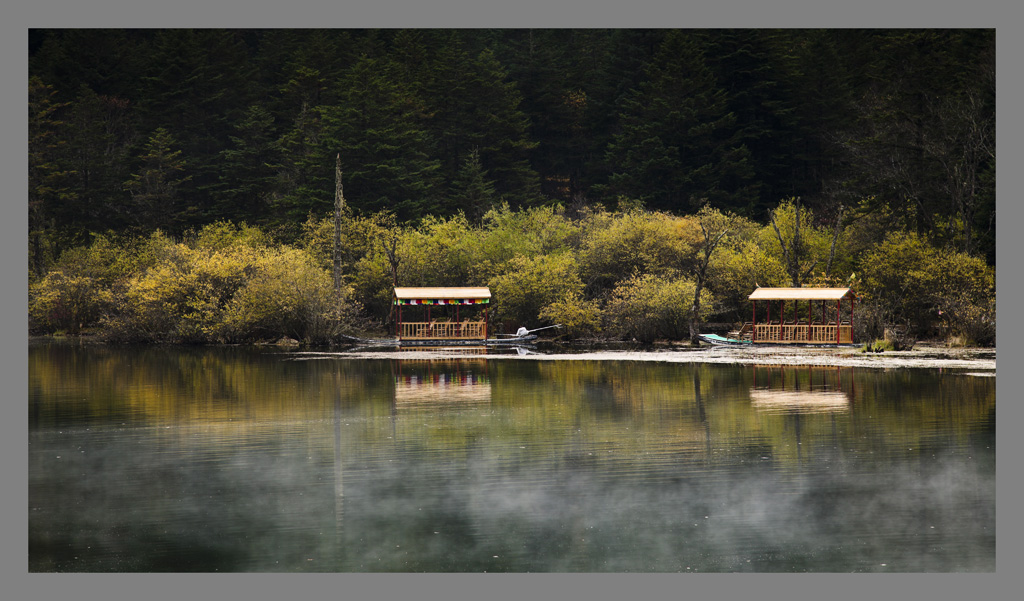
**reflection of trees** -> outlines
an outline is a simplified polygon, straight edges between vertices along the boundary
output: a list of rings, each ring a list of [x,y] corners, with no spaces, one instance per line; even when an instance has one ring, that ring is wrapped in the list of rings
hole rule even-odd
[[[47,345],[30,348],[30,381],[33,396],[43,404],[38,413],[40,421],[96,419],[201,427],[230,424],[234,428],[289,421],[331,418],[337,392],[342,393],[344,412],[368,415],[387,414],[391,391],[390,371],[385,362],[354,362],[320,358],[304,360],[302,355],[233,348],[224,349],[155,347],[134,348]]]
[[[756,385],[750,394],[759,422],[758,429],[775,451],[776,459],[802,460],[812,453],[827,454],[834,458],[848,450],[889,449],[892,453],[869,453],[876,461],[914,449],[917,453],[928,446],[927,441],[940,433],[954,437],[956,445],[966,443],[995,401],[995,379],[966,376],[932,370],[880,370],[807,366],[801,367],[751,367]],[[759,394],[777,393],[780,401],[774,405],[756,403]],[[849,400],[847,410],[837,400],[840,394]]]
[[[335,385],[333,411],[334,441],[333,449],[334,453],[334,488],[335,510],[335,533],[339,550],[342,542],[344,509],[343,464],[343,457],[342,450],[343,442],[341,431],[343,415],[342,410],[341,378],[339,365],[335,364]]]
[[[387,440],[391,452],[424,448],[442,455],[497,450],[515,462],[549,461],[554,457],[597,468],[612,462],[660,463],[677,466],[680,461],[747,462],[769,457],[775,462],[812,459],[822,453],[840,456],[844,449],[888,448],[895,452],[963,443],[984,424],[995,404],[995,379],[919,370],[879,370],[808,367],[753,367],[620,361],[540,361],[499,358],[450,358],[442,363],[403,364],[397,373],[394,362],[234,349],[80,347],[47,345],[30,347],[30,417],[32,426],[53,426],[76,420],[187,426],[186,432],[219,430],[236,437],[261,429],[271,431],[284,423],[339,423],[339,416],[360,418],[358,436],[345,429],[341,447],[370,446]],[[417,373],[425,384],[441,374],[459,378],[471,374],[465,389],[486,394],[473,402],[448,402],[444,388],[426,404],[402,404],[395,377],[399,374]],[[808,411],[796,406],[767,411],[755,401],[759,393],[774,391],[849,399],[845,411]]]

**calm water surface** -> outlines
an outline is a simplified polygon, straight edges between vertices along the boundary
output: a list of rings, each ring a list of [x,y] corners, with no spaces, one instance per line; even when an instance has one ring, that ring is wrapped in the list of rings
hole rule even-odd
[[[590,572],[995,571],[995,378],[946,370],[741,366],[520,358],[498,354],[369,360],[238,348],[114,348],[43,344],[29,347],[29,566],[31,571]]]

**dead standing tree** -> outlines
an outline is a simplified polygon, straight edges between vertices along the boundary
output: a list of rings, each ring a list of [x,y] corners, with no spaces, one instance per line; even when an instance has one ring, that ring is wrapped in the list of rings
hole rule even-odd
[[[696,215],[701,234],[700,247],[692,268],[695,279],[694,295],[690,310],[689,329],[690,342],[694,346],[699,346],[700,296],[707,279],[708,269],[714,252],[726,236],[730,233],[733,217],[705,205]]]
[[[770,214],[770,220],[781,248],[783,263],[787,273],[790,277],[792,287],[802,287],[802,282],[807,279],[818,264],[819,260],[814,260],[805,265],[801,265],[801,261],[805,260],[808,250],[801,234],[801,208],[799,199],[794,198],[787,202],[793,208],[794,216],[793,234],[788,243],[786,238],[783,234],[775,216],[787,210],[786,202]]]
[[[344,206],[344,199],[343,192],[340,153],[336,157],[336,183],[334,203],[334,227],[333,250],[333,282],[335,299],[340,312],[342,280],[341,271],[342,260],[341,237],[341,223]]]
[[[399,284],[398,274],[399,270],[400,260],[398,249],[399,242],[401,235],[401,231],[398,225],[394,221],[393,215],[387,215],[385,224],[381,232],[381,236],[379,240],[382,250],[387,260],[392,282],[393,288],[397,288]],[[388,312],[387,323],[391,322],[394,316],[394,304],[391,304]]]
[[[832,268],[834,263],[839,238],[842,231],[842,223],[845,212],[845,206],[839,202],[837,209],[837,213],[835,220],[833,232],[828,259],[824,273],[826,279],[831,277]]]

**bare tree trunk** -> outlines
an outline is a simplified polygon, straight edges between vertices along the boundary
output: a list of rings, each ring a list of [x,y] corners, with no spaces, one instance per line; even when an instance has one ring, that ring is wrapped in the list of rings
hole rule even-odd
[[[341,222],[344,203],[340,152],[336,157],[336,184],[334,204],[334,228],[333,251],[333,280],[335,297],[340,309],[341,295]]]
[[[812,260],[801,274],[801,258],[808,253],[802,241],[800,229],[801,225],[800,206],[799,199],[794,199],[793,205],[794,209],[794,229],[792,239],[788,247],[776,220],[774,214],[770,215],[770,221],[782,250],[784,267],[791,279],[791,286],[797,288],[802,287],[802,282],[809,277],[820,261]]]
[[[845,207],[840,203],[833,234],[828,261],[826,265],[825,274],[826,278],[830,277],[832,265],[833,264],[838,240],[841,230],[841,225]]]
[[[394,288],[398,288],[398,272],[400,261],[397,250],[397,245],[399,237],[396,231],[391,231],[389,241],[380,240],[381,246],[387,258],[392,278],[392,283]],[[394,304],[392,304],[389,309],[387,320],[388,324],[392,321],[394,313]],[[397,328],[396,323],[396,335],[398,335]]]
[[[790,246],[787,246],[780,229],[775,219],[774,214],[770,215],[770,220],[781,247],[785,268],[789,274],[792,282],[792,287],[799,287],[798,251],[799,245],[799,224],[800,220],[799,207],[798,203],[794,203],[795,212],[794,227],[794,235]]]
[[[696,284],[693,301],[691,305],[689,325],[689,334],[691,346],[700,346],[700,341],[699,335],[700,333],[699,322],[700,300],[700,295],[702,290],[704,277],[699,277]]]
[[[694,295],[690,310],[689,329],[690,342],[692,346],[700,346],[700,296],[708,276],[708,269],[714,252],[730,230],[729,223],[729,217],[707,209],[703,209],[699,214],[699,224],[703,238],[702,251],[703,255],[696,264],[694,271],[696,281]]]

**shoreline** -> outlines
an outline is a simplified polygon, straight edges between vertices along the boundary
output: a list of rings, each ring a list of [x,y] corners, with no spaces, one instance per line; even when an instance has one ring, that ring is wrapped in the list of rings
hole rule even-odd
[[[530,349],[516,353],[487,353],[469,356],[491,360],[581,361],[627,361],[795,366],[853,367],[880,369],[906,368],[976,370],[976,375],[994,377],[996,373],[996,348],[949,348],[941,346],[920,345],[909,351],[890,351],[883,353],[863,353],[858,348],[769,347],[752,348],[716,346],[693,348],[686,347],[645,349],[560,351],[553,353]],[[335,358],[395,359],[397,351],[350,350],[346,351],[295,351],[287,354],[300,355],[307,359]],[[401,357],[407,359],[448,359],[467,355],[464,349],[448,349],[401,350]]]
[[[996,372],[995,349],[949,349],[941,347],[921,347],[913,350],[883,353],[864,353],[852,348],[766,347],[758,348],[710,347],[689,350],[604,352],[579,355],[579,359],[603,359],[665,362],[795,366],[857,367],[881,369],[902,368],[935,368],[979,370],[992,373],[986,375],[994,376]],[[565,359],[577,358],[572,356],[555,355],[550,358]]]
[[[881,353],[861,352],[861,346],[839,347],[775,346],[753,347],[725,346],[703,346],[696,348],[683,345],[664,344],[641,348],[607,348],[559,346],[552,353],[549,342],[540,341],[539,347],[513,347],[508,349],[473,347],[457,348],[431,347],[400,350],[401,357],[407,359],[448,359],[465,356],[495,360],[578,361],[629,361],[757,365],[851,367],[879,369],[907,368],[977,370],[975,375],[996,376],[996,347],[951,348],[935,343],[918,344],[910,351],[888,351]],[[246,347],[274,350],[303,359],[332,358],[370,359],[394,359],[399,351],[395,349],[315,349],[275,343],[228,345],[199,345],[199,348]],[[98,340],[32,336],[28,343],[72,343],[104,346],[108,344]],[[143,346],[182,346],[169,343]]]

